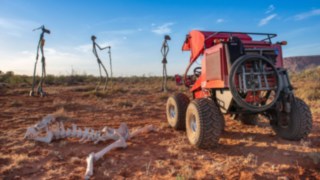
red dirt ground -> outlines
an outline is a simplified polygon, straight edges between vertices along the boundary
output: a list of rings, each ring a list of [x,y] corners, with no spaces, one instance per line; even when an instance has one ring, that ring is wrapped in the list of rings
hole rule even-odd
[[[29,88],[16,88],[12,90],[2,91],[0,95],[0,141],[1,145],[0,160],[0,179],[83,179],[86,168],[86,158],[90,152],[97,152],[113,141],[103,142],[96,145],[92,143],[78,143],[76,139],[56,140],[49,144],[36,142],[22,139],[27,127],[35,124],[48,114],[63,110],[68,118],[65,123],[65,127],[70,127],[71,123],[75,123],[80,127],[90,127],[99,130],[106,126],[117,128],[121,122],[126,122],[131,130],[145,125],[152,124],[158,128],[158,132],[153,132],[139,136],[129,141],[127,149],[115,149],[94,164],[94,174],[91,179],[230,179],[320,179],[320,114],[313,114],[313,129],[308,138],[297,142],[288,141],[277,137],[265,119],[261,118],[257,126],[244,125],[225,116],[226,128],[217,148],[212,150],[202,150],[192,147],[188,142],[184,131],[176,131],[168,127],[165,114],[165,107],[167,96],[175,91],[181,90],[172,86],[170,93],[166,94],[159,92],[158,86],[150,86],[146,84],[123,83],[116,84],[112,90],[109,89],[107,93],[93,93],[94,86],[74,86],[46,87],[50,96],[44,98],[28,96]]]

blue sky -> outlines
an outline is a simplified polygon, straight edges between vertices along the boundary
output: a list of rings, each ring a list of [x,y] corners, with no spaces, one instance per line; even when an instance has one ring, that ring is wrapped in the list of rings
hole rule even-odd
[[[172,75],[183,72],[189,60],[189,52],[182,52],[181,47],[187,33],[194,29],[217,31],[237,31],[278,33],[278,37],[274,40],[288,40],[288,45],[284,47],[284,56],[315,55],[320,54],[320,0],[314,0],[297,1],[281,0],[249,1],[231,0],[218,1],[214,0],[108,0],[70,0],[66,1],[50,0],[0,0],[0,71],[13,71],[17,74],[32,75],[35,59],[36,47],[40,32],[31,30],[44,24],[53,33],[45,36],[46,42],[45,51],[48,74],[67,75],[71,73],[72,69],[79,74],[89,74],[98,75],[98,66],[92,51],[92,46],[90,38],[93,34],[97,36],[97,43],[103,46],[112,45],[113,71],[115,76],[148,75],[161,75],[162,69],[160,48],[165,34],[169,34],[172,39],[169,43],[170,51],[168,57],[168,74]],[[104,64],[109,68],[109,63],[107,50],[98,52]]]

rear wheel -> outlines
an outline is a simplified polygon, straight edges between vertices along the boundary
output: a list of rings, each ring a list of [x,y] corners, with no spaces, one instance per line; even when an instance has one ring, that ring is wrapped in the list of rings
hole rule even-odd
[[[309,136],[307,135],[311,132],[312,126],[312,115],[310,110],[308,106],[305,102],[298,98],[294,98],[291,103],[291,110],[289,114],[282,112],[280,112],[278,116],[276,112],[271,113],[271,121],[273,122],[272,127],[276,133],[276,134],[285,139],[292,140],[299,140],[303,138]]]
[[[190,143],[197,147],[206,149],[216,147],[218,143],[221,134],[223,130],[224,118],[220,110],[213,100],[208,99],[202,98],[204,99],[197,99],[192,101],[189,105],[187,109],[186,116],[186,125],[187,135]]]
[[[185,116],[187,107],[190,101],[188,97],[184,94],[182,93],[178,93],[169,97],[167,101],[166,108],[166,114],[168,122],[170,126],[177,130],[185,130]]]

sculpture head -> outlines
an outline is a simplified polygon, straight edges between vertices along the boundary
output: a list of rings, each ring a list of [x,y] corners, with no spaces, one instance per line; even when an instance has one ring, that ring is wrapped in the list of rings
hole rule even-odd
[[[171,40],[171,37],[169,35],[165,35],[164,38],[166,40]]]
[[[92,41],[95,41],[96,40],[96,36],[92,35],[91,38]]]

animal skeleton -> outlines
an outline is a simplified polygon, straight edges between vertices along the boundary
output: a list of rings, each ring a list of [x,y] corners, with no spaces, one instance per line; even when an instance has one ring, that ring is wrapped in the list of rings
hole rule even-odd
[[[155,129],[152,125],[148,125],[142,128],[136,130],[131,133],[130,132],[127,125],[125,123],[121,123],[118,129],[111,128],[106,126],[100,131],[96,131],[91,128],[85,127],[83,130],[76,125],[72,123],[72,129],[68,128],[66,130],[62,121],[58,121],[56,117],[50,114],[46,116],[38,123],[33,126],[27,128],[24,138],[41,142],[49,143],[53,140],[68,138],[80,138],[79,142],[86,142],[90,141],[96,144],[101,141],[112,140],[116,141],[107,146],[103,149],[96,153],[90,153],[86,160],[87,162],[87,169],[85,175],[85,179],[89,179],[93,174],[93,162],[98,160],[105,155],[105,154],[113,149],[122,147],[123,148],[127,148],[126,140],[127,140],[141,133],[147,133],[145,132],[155,131]],[[46,136],[41,136],[45,130]],[[56,124],[54,127],[54,123]]]

